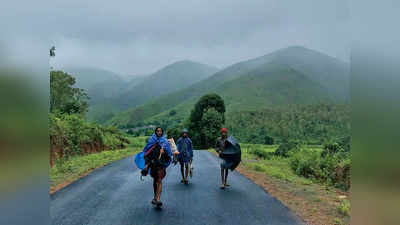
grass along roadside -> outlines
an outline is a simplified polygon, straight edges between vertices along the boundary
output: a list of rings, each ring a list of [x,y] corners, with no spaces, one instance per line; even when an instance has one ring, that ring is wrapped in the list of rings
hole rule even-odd
[[[348,197],[349,193],[318,182],[298,175],[293,171],[290,165],[290,159],[276,156],[272,156],[265,159],[253,153],[274,152],[278,146],[276,145],[263,145],[241,144],[242,150],[242,161],[236,171],[247,177],[257,184],[261,186],[272,196],[279,200],[291,210],[304,220],[307,224],[314,225],[326,225],[349,224],[350,216],[349,217],[350,205]],[[307,149],[314,151],[320,151],[322,146],[307,146]],[[209,151],[216,154],[214,150]],[[254,151],[255,148],[261,151]]]
[[[142,150],[145,143],[146,137],[137,137],[133,138],[130,138],[130,143],[127,148],[123,149],[115,150],[109,150],[98,153],[95,153],[83,156],[75,156],[70,158],[69,160],[62,163],[58,163],[50,168],[50,194],[52,194],[58,190],[79,179],[80,178],[85,176],[91,172],[95,169],[99,168],[118,160],[132,155]]]

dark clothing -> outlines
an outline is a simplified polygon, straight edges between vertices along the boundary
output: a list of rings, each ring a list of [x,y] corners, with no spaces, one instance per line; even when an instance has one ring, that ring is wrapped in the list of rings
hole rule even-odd
[[[216,142],[215,149],[217,152],[217,153],[221,154],[224,151],[226,143],[226,138],[219,137]]]
[[[166,169],[165,167],[161,168],[153,167],[155,168],[151,167],[150,168],[150,172],[151,178],[152,176],[154,180],[161,180],[165,178],[166,174]]]
[[[157,143],[154,145],[146,152],[144,157],[146,166],[147,165],[150,165],[151,168],[166,168],[169,164],[171,159],[170,158],[166,153],[160,155],[161,146]]]
[[[219,137],[221,138],[218,138],[215,146],[215,149],[219,155],[219,156],[222,160],[220,167],[224,169],[229,169],[233,171],[239,164],[241,160],[241,151],[233,152],[231,150],[232,147],[236,147],[231,144],[227,139],[223,138]]]
[[[170,158],[167,153],[161,154],[160,156],[160,152],[161,148],[160,144],[157,143],[151,147],[146,153],[144,157],[145,161],[145,164],[149,166],[150,170],[150,174],[153,179],[157,181],[161,181],[166,175],[166,166],[169,165],[170,159]]]
[[[182,137],[178,139],[177,144],[177,148],[179,152],[178,157],[178,161],[181,163],[188,163],[192,160],[193,156],[193,151],[192,142],[190,138],[186,137],[187,138]]]

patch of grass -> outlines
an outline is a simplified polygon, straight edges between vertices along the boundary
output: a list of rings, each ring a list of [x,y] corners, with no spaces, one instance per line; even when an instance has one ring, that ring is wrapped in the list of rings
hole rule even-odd
[[[344,222],[339,218],[335,218],[334,220],[334,224],[337,225],[344,225]]]
[[[118,160],[132,155],[138,152],[140,152],[145,144],[147,137],[136,137],[134,138],[130,138],[130,143],[126,149],[104,151],[99,153],[95,153],[83,156],[76,156],[72,157],[67,161],[60,161],[50,168],[50,177],[51,187],[54,187],[60,184],[67,182],[71,182],[77,179],[86,173],[92,170],[103,166]]]
[[[350,201],[349,201],[345,199],[342,199],[340,203],[338,207],[337,205],[337,210],[339,214],[345,216],[349,216],[350,214]]]

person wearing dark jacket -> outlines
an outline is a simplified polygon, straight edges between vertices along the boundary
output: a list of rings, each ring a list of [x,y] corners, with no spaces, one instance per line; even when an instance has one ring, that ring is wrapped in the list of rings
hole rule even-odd
[[[182,136],[178,139],[177,144],[177,146],[179,153],[177,157],[180,164],[181,174],[182,178],[181,182],[185,184],[188,184],[188,177],[192,161],[193,155],[193,148],[191,139],[188,136],[188,130],[184,129],[182,133]]]
[[[230,186],[227,184],[228,172],[229,168],[232,171],[238,166],[241,160],[241,153],[240,146],[236,139],[232,136],[231,135],[228,139],[228,133],[226,128],[222,128],[221,131],[221,137],[217,139],[216,146],[215,144],[215,149],[219,156],[222,160],[221,165],[221,179],[222,183],[221,185],[221,189],[225,189],[225,187]]]

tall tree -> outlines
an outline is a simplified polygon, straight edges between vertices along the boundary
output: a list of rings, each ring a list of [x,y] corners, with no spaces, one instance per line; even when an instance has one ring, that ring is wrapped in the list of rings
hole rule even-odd
[[[196,147],[205,148],[209,148],[214,144],[218,134],[218,130],[222,127],[225,122],[225,105],[223,99],[219,95],[215,94],[208,94],[201,97],[199,101],[195,104],[194,108],[191,112],[189,122],[189,126],[190,130],[193,135],[192,139]]]
[[[88,109],[88,96],[83,89],[73,87],[75,84],[75,78],[68,74],[62,71],[50,71],[50,112],[58,114],[62,114],[64,113],[71,114],[75,113],[80,114],[85,114]]]

